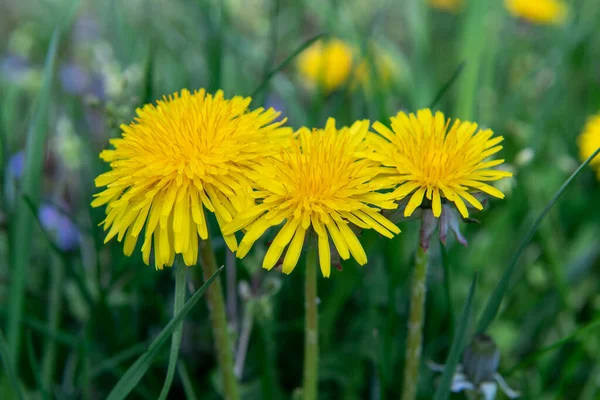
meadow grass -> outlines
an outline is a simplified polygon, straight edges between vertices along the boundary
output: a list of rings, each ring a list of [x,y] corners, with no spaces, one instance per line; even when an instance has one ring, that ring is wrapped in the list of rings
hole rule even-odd
[[[322,127],[330,115],[342,126],[362,118],[385,123],[400,110],[414,111],[428,106],[454,117],[476,121],[505,138],[500,156],[515,176],[498,184],[507,198],[488,201],[484,211],[472,214],[480,223],[460,223],[467,247],[450,235],[444,248],[435,237],[430,247],[422,357],[417,399],[448,398],[452,375],[474,333],[485,331],[496,343],[501,354],[499,373],[527,399],[597,399],[600,395],[600,184],[589,165],[579,169],[577,138],[588,116],[600,111],[600,55],[600,0],[570,1],[568,18],[560,25],[537,25],[511,16],[499,1],[473,1],[456,13],[430,8],[425,1],[222,0],[134,1],[21,0],[0,4],[0,125],[1,148],[0,249],[0,398],[39,399],[159,398],[168,371],[175,374],[168,398],[218,399],[222,392],[200,267],[188,268],[183,305],[181,284],[175,299],[175,269],[156,270],[143,264],[139,249],[126,258],[119,242],[104,243],[104,210],[89,207],[96,189],[92,180],[107,169],[97,156],[133,117],[135,108],[184,88],[224,89],[226,96],[253,96],[253,105],[279,108],[292,127]],[[327,280],[318,275],[319,318],[318,392],[321,399],[401,399],[411,280],[419,232],[418,220],[399,221],[402,233],[389,240],[365,229],[360,237],[369,259],[366,267],[348,259]],[[303,376],[304,262],[289,276],[259,268],[273,232],[269,231],[243,260],[236,261],[236,275],[220,273],[225,295],[237,308],[237,319],[228,321],[236,357],[244,356],[239,388],[243,399],[298,398]],[[367,88],[348,82],[330,93],[312,86],[298,71],[296,60],[314,41],[338,37],[353,45],[370,66],[371,83]],[[179,357],[169,362],[169,338],[184,317]],[[212,236],[218,266],[227,264],[226,247],[222,237]],[[377,55],[385,53],[394,61],[391,79],[377,69]],[[442,375],[427,368],[426,360],[447,365]],[[24,150],[25,162],[20,168],[16,155]],[[210,215],[210,229],[218,233],[216,220]],[[41,212],[50,205],[52,219]],[[245,334],[248,347],[238,345]]]

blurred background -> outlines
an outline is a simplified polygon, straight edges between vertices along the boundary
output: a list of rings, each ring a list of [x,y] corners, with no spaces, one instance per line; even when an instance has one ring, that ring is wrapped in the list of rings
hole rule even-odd
[[[0,327],[7,336],[10,308],[23,306],[16,353],[17,374],[28,398],[102,399],[171,317],[174,282],[171,269],[159,271],[143,264],[139,251],[126,258],[118,241],[103,244],[103,209],[90,209],[95,177],[107,168],[97,156],[134,116],[135,108],[184,88],[223,89],[226,96],[253,96],[252,107],[274,107],[292,127],[321,126],[330,115],[341,125],[360,119],[387,121],[400,110],[413,111],[432,105],[449,116],[475,121],[505,138],[501,156],[515,176],[499,183],[507,198],[488,202],[484,211],[473,215],[480,223],[459,226],[469,246],[450,238],[445,249],[435,242],[430,255],[423,359],[445,363],[454,327],[475,271],[480,271],[474,309],[477,317],[532,222],[580,162],[577,138],[589,116],[600,111],[600,0],[566,0],[558,11],[541,0],[520,1],[384,0],[179,0],[80,0],[3,0],[0,4],[0,126],[1,150],[0,243]],[[586,168],[566,191],[524,252],[500,313],[488,331],[501,351],[500,373],[526,399],[600,399],[600,184],[591,168]],[[327,279],[319,278],[321,343],[320,392],[322,399],[382,399],[400,398],[412,262],[417,244],[418,221],[403,221],[401,234],[390,241],[367,231],[362,236],[370,262],[363,268],[347,261]],[[293,399],[302,379],[303,319],[303,274],[298,271],[288,276],[260,269],[266,241],[241,261],[226,254],[224,244],[215,235],[218,262],[228,266],[223,275],[231,330],[244,399]],[[219,399],[221,393],[206,306],[202,299],[186,319],[179,367],[170,398]],[[156,399],[164,381],[168,352],[167,345],[130,398]],[[439,375],[423,366],[418,398],[432,398]],[[202,284],[199,268],[190,268],[190,291]],[[53,68],[43,68],[57,37]],[[32,234],[23,235],[19,225],[32,219]],[[23,282],[23,297],[14,298],[16,282]],[[25,267],[16,278],[15,256]],[[41,153],[41,166],[27,155]]]

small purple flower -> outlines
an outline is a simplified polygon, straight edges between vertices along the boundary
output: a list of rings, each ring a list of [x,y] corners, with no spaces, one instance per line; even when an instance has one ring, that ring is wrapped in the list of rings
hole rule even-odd
[[[24,151],[19,151],[10,158],[8,162],[8,175],[14,179],[19,179],[22,175],[24,167],[25,160],[25,156]]]
[[[87,72],[77,65],[72,63],[67,64],[62,66],[60,70],[59,75],[63,90],[68,93],[79,95],[84,93],[88,88],[90,84],[90,78]]]
[[[57,246],[64,251],[71,251],[76,249],[79,245],[79,231],[69,218],[64,215],[55,207],[49,204],[42,204],[39,209],[38,214],[41,223],[44,229],[51,234],[54,239]]]
[[[272,94],[267,97],[265,104],[265,108],[267,109],[272,108],[277,111],[281,114],[277,117],[276,121],[281,121],[285,116],[285,108],[282,100],[278,97]]]
[[[10,82],[16,82],[22,80],[30,70],[30,66],[28,60],[21,56],[12,55],[8,55],[0,61],[0,75]]]

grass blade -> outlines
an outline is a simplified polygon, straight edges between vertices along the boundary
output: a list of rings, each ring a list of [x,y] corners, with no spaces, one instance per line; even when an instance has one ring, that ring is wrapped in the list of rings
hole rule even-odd
[[[318,34],[302,44],[289,56],[274,69],[267,74],[263,80],[252,93],[250,97],[254,98],[266,88],[270,80],[274,76],[283,69],[301,53],[311,45],[318,40],[322,38],[328,34],[324,32],[319,34]]]
[[[90,371],[89,375],[89,379],[93,381],[97,377],[103,373],[110,370],[117,368],[119,364],[135,357],[145,352],[150,342],[145,342],[139,343],[121,352],[116,355],[101,362]]]
[[[27,135],[25,165],[23,173],[22,192],[35,202],[39,200],[44,150],[48,128],[48,117],[53,77],[54,77],[58,46],[60,38],[60,30],[54,30],[45,62],[43,84],[36,100],[33,116]],[[22,317],[25,299],[25,285],[31,249],[27,244],[31,239],[33,232],[33,219],[26,204],[20,202],[16,207],[14,226],[13,246],[10,257],[12,266],[11,277],[7,339],[9,352],[15,370],[18,370],[18,359],[22,335],[21,330]]]
[[[183,361],[179,361],[178,366],[178,370],[180,377],[183,384],[184,392],[187,400],[197,400],[198,398],[195,393],[193,387],[189,374],[185,365]]]
[[[600,318],[596,318],[596,319],[584,326],[577,329],[573,332],[565,337],[549,345],[542,347],[505,372],[501,374],[506,377],[523,367],[533,362],[542,355],[548,352],[556,349],[571,341],[575,340],[577,337],[594,330],[600,328]]]
[[[446,83],[440,89],[434,98],[434,99],[430,104],[428,108],[433,109],[457,80],[463,71],[466,63],[467,62],[463,61],[458,66],[452,75]]]
[[[172,335],[172,340],[167,373],[159,398],[161,400],[166,399],[171,386],[177,365],[177,363],[183,330],[183,322],[175,328],[175,329]],[[176,315],[181,309],[185,301],[185,280],[187,267],[181,264],[176,266],[175,292],[174,299],[174,315]]]
[[[507,291],[512,275],[521,256],[532,239],[545,217],[566,189],[577,176],[600,152],[599,147],[592,155],[579,166],[563,184],[555,194],[537,218],[529,231],[519,246],[511,262],[504,272],[500,280],[489,299],[481,316],[478,325],[478,333],[485,333],[490,324],[496,316],[498,312],[504,296]]]
[[[435,396],[435,400],[447,400],[449,397],[452,380],[456,367],[459,362],[464,345],[470,318],[477,279],[477,273],[476,273],[470,286],[467,298],[460,315],[460,321],[453,339],[450,352],[444,368],[440,384]]]
[[[44,399],[51,399],[50,394],[46,391],[44,383],[43,383],[41,374],[38,368],[40,364],[35,355],[35,351],[32,336],[30,330],[27,333],[27,352],[29,364],[36,383],[38,389],[41,393],[41,397]]]
[[[185,317],[197,303],[207,289],[217,277],[224,267],[222,265],[196,292],[184,305],[181,309],[165,327],[150,345],[147,351],[134,362],[113,388],[106,400],[118,400],[125,399],[141,379],[149,368],[160,349],[180,324]]]
[[[8,378],[8,381],[12,387],[13,392],[19,400],[23,400],[24,398],[20,388],[19,383],[17,377],[13,368],[13,364],[10,359],[10,352],[1,330],[0,331],[0,358],[4,369]]]

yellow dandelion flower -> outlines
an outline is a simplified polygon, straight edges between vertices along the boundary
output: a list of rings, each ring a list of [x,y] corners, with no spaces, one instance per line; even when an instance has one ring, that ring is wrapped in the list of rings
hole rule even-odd
[[[581,160],[583,161],[590,157],[600,146],[600,113],[593,116],[589,117],[581,134],[578,139],[578,143],[579,147]],[[600,155],[597,155],[590,163],[591,167],[596,169],[598,179],[600,179]]]
[[[430,202],[435,216],[440,217],[442,209],[442,197],[454,203],[463,217],[468,217],[468,212],[464,200],[477,209],[482,209],[482,204],[470,193],[480,191],[498,198],[504,198],[503,192],[483,182],[493,181],[512,176],[509,172],[490,169],[501,164],[504,160],[485,160],[502,149],[499,144],[504,139],[500,136],[494,137],[491,129],[479,130],[476,123],[457,120],[450,126],[451,119],[446,120],[443,113],[437,111],[434,116],[429,109],[424,109],[408,115],[401,111],[392,119],[391,130],[377,121],[372,127],[382,136],[374,135],[370,136],[371,147],[374,151],[371,157],[382,162],[384,166],[390,167],[390,177],[399,185],[394,192],[397,199],[402,199],[412,194],[403,214],[408,217],[422,204],[425,196]]]
[[[106,218],[103,222],[105,230],[109,230],[104,243],[116,236],[120,242],[124,237],[124,254],[131,255],[144,226],[143,261],[148,265],[153,241],[156,269],[172,265],[176,254],[182,254],[186,265],[195,265],[198,253],[198,237],[208,239],[204,208],[214,213],[220,226],[230,221],[239,213],[252,205],[253,201],[249,195],[252,190],[247,174],[261,158],[277,153],[283,140],[290,137],[291,129],[279,127],[283,122],[273,123],[279,114],[273,109],[248,111],[251,98],[236,97],[226,100],[220,90],[214,96],[201,90],[193,94],[186,90],[137,110],[137,118],[129,126],[121,125],[122,137],[110,140],[115,149],[101,151],[100,157],[110,164],[111,170],[96,177],[95,185],[107,189],[95,195],[92,207],[106,205]],[[223,236],[229,248],[234,251],[237,247],[235,236],[230,234]]]
[[[364,59],[355,67],[353,74],[353,87],[360,86],[366,91],[369,91],[374,84],[380,86],[388,85],[397,74],[398,69],[397,64],[391,55],[379,49],[375,49],[373,52],[373,60]]]
[[[568,9],[566,3],[560,0],[505,0],[505,7],[513,16],[524,19],[531,22],[539,24],[561,24],[566,18]]]
[[[234,221],[225,226],[224,233],[229,234],[241,229],[247,229],[236,254],[240,258],[245,256],[258,238],[269,228],[284,223],[268,249],[263,262],[263,268],[270,269],[277,264],[286,247],[287,251],[283,263],[283,272],[289,274],[297,264],[307,232],[314,231],[318,239],[319,262],[323,276],[329,277],[331,264],[330,237],[341,258],[348,259],[351,255],[361,266],[367,262],[367,257],[361,244],[350,226],[374,230],[387,237],[391,237],[400,230],[380,214],[380,209],[393,209],[397,208],[390,193],[384,194],[375,191],[386,185],[387,178],[378,178],[379,174],[384,170],[380,163],[363,157],[361,153],[366,151],[365,137],[369,134],[369,121],[358,121],[348,128],[335,129],[335,119],[329,119],[324,129],[300,129],[292,145],[278,156],[264,162],[257,170],[254,182],[258,203],[250,210],[240,213]]]
[[[338,39],[333,39],[325,42],[319,40],[313,44],[298,57],[297,65],[300,75],[309,83],[313,85],[320,85],[326,93],[336,90],[341,87],[348,79],[352,70],[353,56],[353,50],[349,45]]]
[[[463,4],[463,0],[428,0],[428,2],[431,7],[446,11],[453,12],[457,12],[462,8]]]

